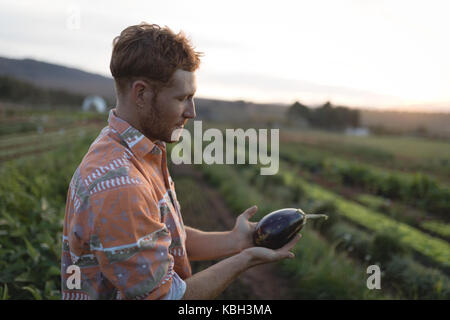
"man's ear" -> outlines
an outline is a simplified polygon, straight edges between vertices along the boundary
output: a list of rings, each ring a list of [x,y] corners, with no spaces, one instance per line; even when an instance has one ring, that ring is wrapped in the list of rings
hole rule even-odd
[[[133,100],[137,106],[141,108],[144,107],[149,100],[149,98],[151,99],[153,95],[153,92],[151,88],[148,83],[142,80],[137,80],[132,83],[131,92]]]

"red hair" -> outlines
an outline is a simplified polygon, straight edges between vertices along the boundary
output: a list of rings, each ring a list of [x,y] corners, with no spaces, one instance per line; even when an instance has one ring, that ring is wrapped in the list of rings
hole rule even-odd
[[[150,82],[153,88],[157,92],[163,87],[171,86],[170,80],[173,74],[177,69],[181,69],[192,72],[199,68],[200,62],[201,52],[196,52],[182,30],[177,35],[167,27],[163,28],[155,24],[150,24],[143,22],[142,24],[130,26],[123,30],[120,35],[113,39],[113,49],[110,64],[110,69],[116,84],[116,90],[120,93],[126,92],[127,87],[134,81],[139,78],[143,78]]]

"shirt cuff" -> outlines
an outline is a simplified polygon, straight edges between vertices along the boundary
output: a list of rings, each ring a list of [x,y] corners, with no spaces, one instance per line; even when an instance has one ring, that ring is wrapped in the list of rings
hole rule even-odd
[[[180,300],[183,296],[186,290],[186,283],[180,278],[176,272],[175,271],[172,277],[172,282],[171,287],[168,293],[162,300]]]

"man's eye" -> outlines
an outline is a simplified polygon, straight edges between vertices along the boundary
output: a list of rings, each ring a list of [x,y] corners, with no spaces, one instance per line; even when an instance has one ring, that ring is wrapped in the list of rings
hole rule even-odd
[[[188,98],[187,96],[185,97],[177,99],[182,102],[186,100],[187,99],[192,100],[193,98],[193,96],[189,96]]]

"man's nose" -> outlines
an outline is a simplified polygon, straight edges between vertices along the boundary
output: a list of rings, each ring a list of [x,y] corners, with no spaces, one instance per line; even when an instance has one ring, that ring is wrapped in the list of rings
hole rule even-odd
[[[195,104],[193,100],[192,101],[188,101],[186,109],[184,113],[184,115],[187,119],[188,118],[192,119],[196,117]]]

